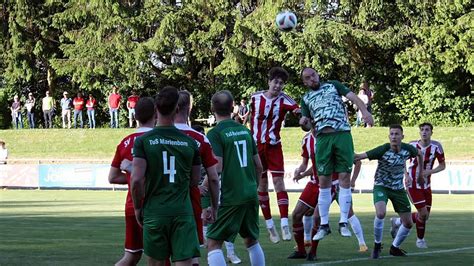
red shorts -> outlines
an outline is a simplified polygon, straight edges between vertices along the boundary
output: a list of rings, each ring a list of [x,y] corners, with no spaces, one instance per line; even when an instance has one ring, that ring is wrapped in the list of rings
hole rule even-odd
[[[281,143],[275,144],[277,145],[272,145],[264,143],[257,144],[258,151],[262,164],[264,171],[270,171],[274,175],[283,176],[285,172],[284,169],[284,162],[282,148]]]
[[[427,207],[428,211],[430,210],[432,202],[432,193],[430,188],[425,189],[409,188],[408,190],[408,194],[412,202],[412,204],[417,208],[415,209],[420,209],[424,207]]]
[[[201,197],[199,188],[196,186],[194,186],[190,188],[190,196],[193,209],[193,212],[196,224],[199,242],[200,244],[204,244],[203,231],[202,229],[203,227],[201,215],[202,211],[201,202]]]
[[[315,182],[311,180],[311,181],[308,182],[300,196],[298,201],[299,201],[307,206],[313,210],[316,206],[318,201],[319,189],[319,185]]]
[[[126,215],[125,218],[126,225],[125,244],[125,251],[133,253],[142,252],[143,250],[143,233],[142,229],[136,220],[136,219],[135,215]]]

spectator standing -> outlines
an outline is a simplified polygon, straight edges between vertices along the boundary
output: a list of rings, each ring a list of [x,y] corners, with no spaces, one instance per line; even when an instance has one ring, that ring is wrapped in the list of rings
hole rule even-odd
[[[66,91],[63,92],[63,97],[60,102],[60,103],[62,111],[61,117],[62,115],[62,122],[63,128],[66,128],[66,118],[67,120],[67,126],[70,130],[71,126],[71,113],[70,111],[72,102],[70,98],[68,98],[68,92]]]
[[[16,129],[20,128],[23,128],[23,123],[21,113],[21,103],[20,103],[18,95],[14,95],[14,100],[11,106],[11,108],[12,120],[14,124]]]
[[[8,163],[6,161],[8,158],[8,151],[5,145],[5,141],[4,141],[0,139],[0,164],[4,164]]]
[[[364,89],[360,89],[358,95],[358,96],[366,106],[368,110],[368,106],[369,100],[368,95],[367,95],[365,90]],[[365,126],[366,124],[362,118],[362,113],[360,109],[357,110],[356,126],[357,128],[361,124]]]
[[[118,94],[118,90],[116,86],[112,86],[112,93],[109,95],[108,102],[110,117],[110,127],[113,128],[118,128],[119,126],[119,116],[118,111],[120,107],[121,96]]]
[[[239,122],[244,125],[246,125],[248,121],[248,118],[250,111],[249,107],[247,103],[247,98],[244,97],[243,99],[242,97],[239,107],[238,115],[239,119],[238,123]]]
[[[95,128],[96,124],[95,123],[95,112],[96,100],[91,93],[90,95],[89,93],[89,98],[86,103],[87,112],[89,124],[89,128]]]
[[[135,107],[140,97],[137,95],[135,90],[132,90],[132,95],[128,97],[126,105],[129,113],[129,127],[132,128],[133,126],[133,121],[135,121],[137,129],[139,126],[135,116]]]
[[[35,98],[34,98],[32,93],[30,92],[28,95],[28,99],[26,100],[25,105],[27,111],[27,115],[28,123],[30,128],[33,129],[35,128],[34,114]]]
[[[231,112],[231,119],[236,120],[234,121],[238,121],[239,108],[239,104],[236,102],[234,102],[232,114]]]
[[[370,89],[369,85],[367,81],[365,81],[360,85],[360,89],[363,89],[368,98],[368,103],[366,104],[368,112],[372,114],[372,101],[374,97],[374,91]],[[373,126],[369,124],[365,125],[368,127],[372,127]]]
[[[52,97],[50,96],[50,92],[48,91],[46,91],[46,95],[42,100],[42,107],[44,119],[44,128],[52,128],[52,118],[54,110],[54,101]]]
[[[80,127],[83,128],[83,121],[82,110],[84,106],[84,98],[83,98],[81,93],[79,91],[77,94],[77,98],[76,96],[73,101],[74,109],[74,128],[77,128],[77,118],[80,118]]]

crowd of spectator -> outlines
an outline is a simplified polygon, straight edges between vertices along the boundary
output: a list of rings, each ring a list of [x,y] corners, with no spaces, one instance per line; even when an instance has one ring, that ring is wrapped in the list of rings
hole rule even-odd
[[[81,92],[77,92],[76,96],[71,99],[67,91],[62,92],[63,97],[57,102],[54,98],[50,96],[50,91],[46,91],[44,96],[38,104],[40,104],[44,119],[44,128],[53,128],[53,118],[56,114],[61,116],[62,128],[84,128],[84,118],[83,111],[87,111],[88,127],[92,129],[96,128],[95,111],[97,107],[97,101],[90,92],[85,98]],[[20,129],[24,128],[22,115],[26,112],[29,129],[33,129],[37,127],[37,122],[35,118],[35,108],[38,108],[35,96],[30,92],[24,104],[20,101],[20,97],[17,95],[14,96],[13,101],[10,107],[12,118],[13,128]],[[119,128],[119,112],[122,105],[122,96],[119,94],[117,86],[113,86],[110,94],[107,100],[107,105],[110,117],[110,128]],[[137,127],[139,126],[135,117],[135,107],[139,97],[134,89],[127,99],[125,105],[127,109],[130,127]],[[60,107],[60,112],[56,108],[58,102]],[[72,122],[71,119],[71,112],[72,114]]]

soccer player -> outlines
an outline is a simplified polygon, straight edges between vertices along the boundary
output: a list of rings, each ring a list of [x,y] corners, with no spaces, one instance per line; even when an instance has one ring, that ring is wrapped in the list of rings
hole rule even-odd
[[[352,137],[350,131],[350,126],[346,114],[346,109],[341,97],[344,96],[357,105],[361,112],[366,123],[372,125],[373,121],[371,114],[367,110],[365,104],[348,88],[337,81],[320,82],[319,75],[313,68],[303,68],[301,75],[304,85],[308,87],[309,91],[304,95],[301,101],[302,116],[299,122],[303,129],[307,131],[313,126],[318,140],[316,143],[316,163],[320,186],[318,200],[318,207],[321,218],[321,225],[319,226],[318,233],[314,236],[314,240],[320,240],[330,233],[329,220],[329,210],[331,202],[331,177],[333,173],[338,173],[339,184],[340,188],[338,198],[339,196],[340,211],[339,230],[342,236],[350,237],[351,233],[347,226],[349,210],[352,202],[350,183],[350,174],[352,170],[354,153]]]
[[[231,115],[233,107],[233,97],[229,91],[219,91],[213,95],[211,109],[215,113],[218,124],[208,132],[208,137],[219,162],[218,171],[221,175],[221,188],[220,203],[215,222],[210,225],[207,233],[208,241],[208,265],[213,266],[227,265],[221,248],[223,241],[233,242],[238,232],[243,238],[249,254],[251,265],[265,265],[265,257],[262,249],[258,241],[259,231],[259,222],[257,188],[258,179],[262,172],[262,167],[254,140],[249,130],[244,126],[231,119]]]
[[[417,183],[423,186],[423,165],[421,152],[411,145],[402,142],[403,136],[403,129],[400,125],[396,124],[389,127],[389,137],[390,143],[384,144],[364,153],[355,155],[355,160],[361,160],[367,158],[371,160],[378,159],[378,165],[375,174],[375,178],[373,192],[373,197],[376,214],[374,221],[374,248],[372,252],[372,258],[375,259],[379,258],[381,252],[384,220],[386,213],[387,200],[390,200],[402,223],[394,239],[390,248],[390,254],[394,256],[406,256],[406,252],[399,247],[408,235],[412,226],[411,207],[403,184],[403,180],[405,168],[405,162],[411,158],[418,157],[419,162],[421,162],[420,175],[417,179]],[[412,178],[407,176],[405,182],[410,183]]]
[[[413,204],[416,208],[417,212],[412,213],[412,221],[416,224],[417,236],[416,246],[419,248],[428,248],[424,238],[426,226],[432,204],[432,195],[430,185],[431,175],[442,171],[446,168],[444,153],[441,143],[431,139],[433,132],[433,125],[429,123],[423,123],[419,125],[421,140],[411,142],[409,144],[419,149],[424,159],[424,166],[423,173],[424,185],[420,185],[414,181],[419,177],[418,167],[419,167],[417,158],[411,159],[406,175],[410,176],[413,181],[407,184],[408,190],[408,194]],[[392,237],[395,237],[397,231],[401,224],[400,218],[392,218],[392,230],[391,228]],[[436,159],[438,162],[438,166],[433,168]]]
[[[192,95],[187,90],[179,91],[178,110],[174,120],[174,126],[187,135],[195,140],[199,148],[199,152],[201,157],[203,166],[205,169],[208,177],[207,182],[211,198],[209,209],[215,214],[218,205],[219,183],[219,178],[217,172],[217,164],[218,162],[214,154],[209,141],[205,135],[195,130],[188,125],[189,118],[192,108]],[[197,185],[190,188],[191,196],[191,202],[193,206],[193,210],[196,223],[199,241],[200,245],[204,243],[203,231],[202,230],[203,226],[201,216],[202,212],[201,203],[201,194]],[[198,264],[199,262],[198,258],[193,258],[193,264]]]
[[[268,179],[267,170],[271,173],[277,197],[281,220],[281,228],[283,240],[291,241],[291,235],[288,222],[288,208],[289,202],[283,178],[284,174],[284,162],[280,134],[281,127],[285,114],[289,111],[295,113],[299,113],[299,108],[296,102],[282,91],[285,84],[288,78],[288,73],[283,68],[273,67],[268,74],[268,90],[254,93],[251,97],[250,109],[251,117],[251,131],[257,143],[258,151],[263,167],[263,173],[262,180],[259,184],[258,190],[260,206],[265,220],[271,242],[278,243],[280,238],[275,228],[271,214],[268,190]]]
[[[109,173],[109,182],[113,184],[128,184],[128,191],[125,206],[125,252],[123,258],[116,263],[116,265],[136,265],[140,260],[143,250],[143,234],[142,229],[137,222],[133,206],[130,190],[130,186],[131,164],[133,159],[132,154],[132,148],[136,138],[151,130],[154,126],[156,119],[154,103],[152,98],[147,97],[140,100],[136,107],[136,114],[137,118],[140,122],[140,127],[133,133],[125,137],[117,146],[116,150]]]
[[[161,90],[155,98],[155,106],[157,110],[157,127],[136,139],[133,148],[133,166],[131,182],[132,195],[136,218],[143,227],[144,252],[148,257],[148,265],[163,265],[169,256],[176,265],[191,265],[191,258],[199,256],[199,246],[197,232],[190,196],[189,187],[197,185],[200,178],[201,161],[196,141],[183,133],[174,126],[174,122],[179,96],[177,89],[173,87],[167,86]]]

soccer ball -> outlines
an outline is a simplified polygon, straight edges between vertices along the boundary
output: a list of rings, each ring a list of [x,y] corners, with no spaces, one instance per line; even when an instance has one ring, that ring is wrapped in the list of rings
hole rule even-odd
[[[293,12],[289,11],[283,11],[285,12],[280,12],[276,17],[276,24],[279,29],[283,31],[290,31],[296,27],[297,23],[297,18],[295,14]]]

